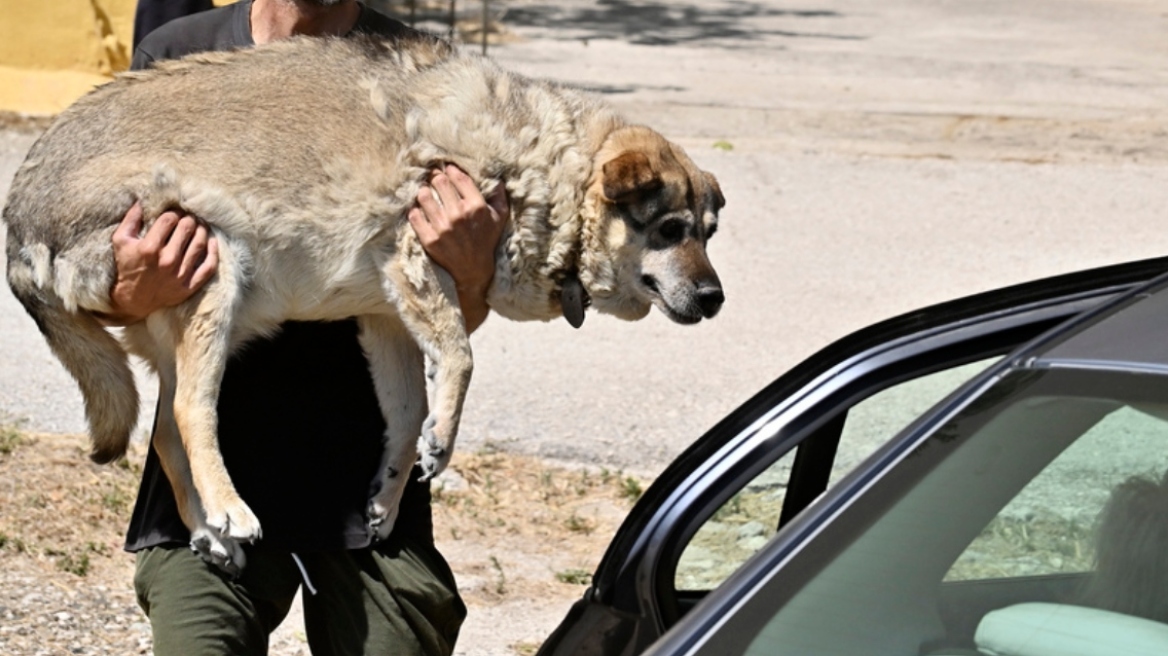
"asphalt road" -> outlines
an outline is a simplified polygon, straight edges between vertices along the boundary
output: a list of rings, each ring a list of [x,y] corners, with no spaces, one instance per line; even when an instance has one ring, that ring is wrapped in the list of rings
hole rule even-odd
[[[494,317],[472,339],[477,365],[460,438],[463,449],[495,447],[653,474],[726,413],[798,361],[841,336],[875,321],[934,302],[1075,269],[1165,254],[1168,235],[1168,50],[1166,9],[1154,1],[1053,0],[964,2],[824,0],[813,2],[570,2],[507,2],[503,22],[517,39],[490,52],[503,66],[600,92],[629,116],[686,145],[696,162],[718,175],[728,203],[710,251],[728,298],[720,316],[694,327],[675,326],[658,313],[635,325],[592,314],[578,332],[565,322],[518,324]],[[0,417],[37,431],[84,431],[79,393],[44,345],[34,326],[5,287],[0,292]],[[4,192],[32,137],[0,134],[0,192]]]

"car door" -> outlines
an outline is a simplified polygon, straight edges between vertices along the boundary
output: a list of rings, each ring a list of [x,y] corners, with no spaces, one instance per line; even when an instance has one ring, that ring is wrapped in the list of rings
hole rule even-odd
[[[656,655],[898,654],[1011,654],[1018,656],[1085,654],[1145,656],[1168,653],[1168,625],[1165,502],[1168,497],[1168,358],[1161,333],[1168,306],[1168,275],[1067,322],[1015,351],[930,410],[788,524],[778,536],[646,652]]]
[[[672,463],[650,487],[618,531],[585,594],[538,652],[543,656],[584,654],[629,655],[640,653],[829,486],[933,404],[1008,352],[1073,316],[1167,270],[1167,257],[1052,278],[950,302],[884,321],[840,340],[786,373],[716,425]]]

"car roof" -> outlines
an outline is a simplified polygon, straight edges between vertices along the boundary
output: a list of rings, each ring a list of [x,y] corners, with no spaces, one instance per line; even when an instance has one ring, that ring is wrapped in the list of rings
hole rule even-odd
[[[1039,349],[1032,366],[1038,368],[1072,368],[1167,374],[1168,370],[1168,280],[1161,278],[1149,287],[1139,291],[1104,312],[1089,318],[1066,335]]]

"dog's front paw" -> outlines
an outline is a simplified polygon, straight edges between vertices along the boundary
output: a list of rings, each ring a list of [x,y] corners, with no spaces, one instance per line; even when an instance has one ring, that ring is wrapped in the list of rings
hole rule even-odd
[[[205,561],[215,566],[233,578],[238,578],[246,564],[246,559],[241,544],[235,540],[217,535],[215,529],[207,528],[197,529],[191,533],[191,549]]]
[[[424,423],[421,436],[418,441],[417,449],[419,454],[419,464],[422,472],[420,480],[427,481],[441,473],[448,465],[452,455],[452,450],[448,448],[449,440],[442,437],[436,430],[437,419],[432,415]]]
[[[241,499],[235,503],[228,504],[220,511],[212,511],[209,506],[207,510],[206,523],[209,528],[217,532],[220,538],[230,539],[240,543],[252,544],[262,537],[261,525],[258,519],[246,504]]]

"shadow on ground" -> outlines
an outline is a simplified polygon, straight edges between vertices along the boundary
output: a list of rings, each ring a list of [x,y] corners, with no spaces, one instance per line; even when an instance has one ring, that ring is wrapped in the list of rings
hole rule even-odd
[[[565,6],[551,3],[509,8],[503,21],[510,27],[545,29],[571,39],[619,39],[643,45],[701,44],[705,42],[716,42],[720,45],[747,44],[776,37],[857,40],[862,36],[772,28],[773,19],[830,19],[842,16],[835,11],[782,9],[771,6],[765,2],[728,2],[720,6],[691,6],[680,3],[654,2],[632,2],[628,0],[601,0],[595,4],[584,6]],[[792,20],[784,20],[784,25],[790,25]]]

